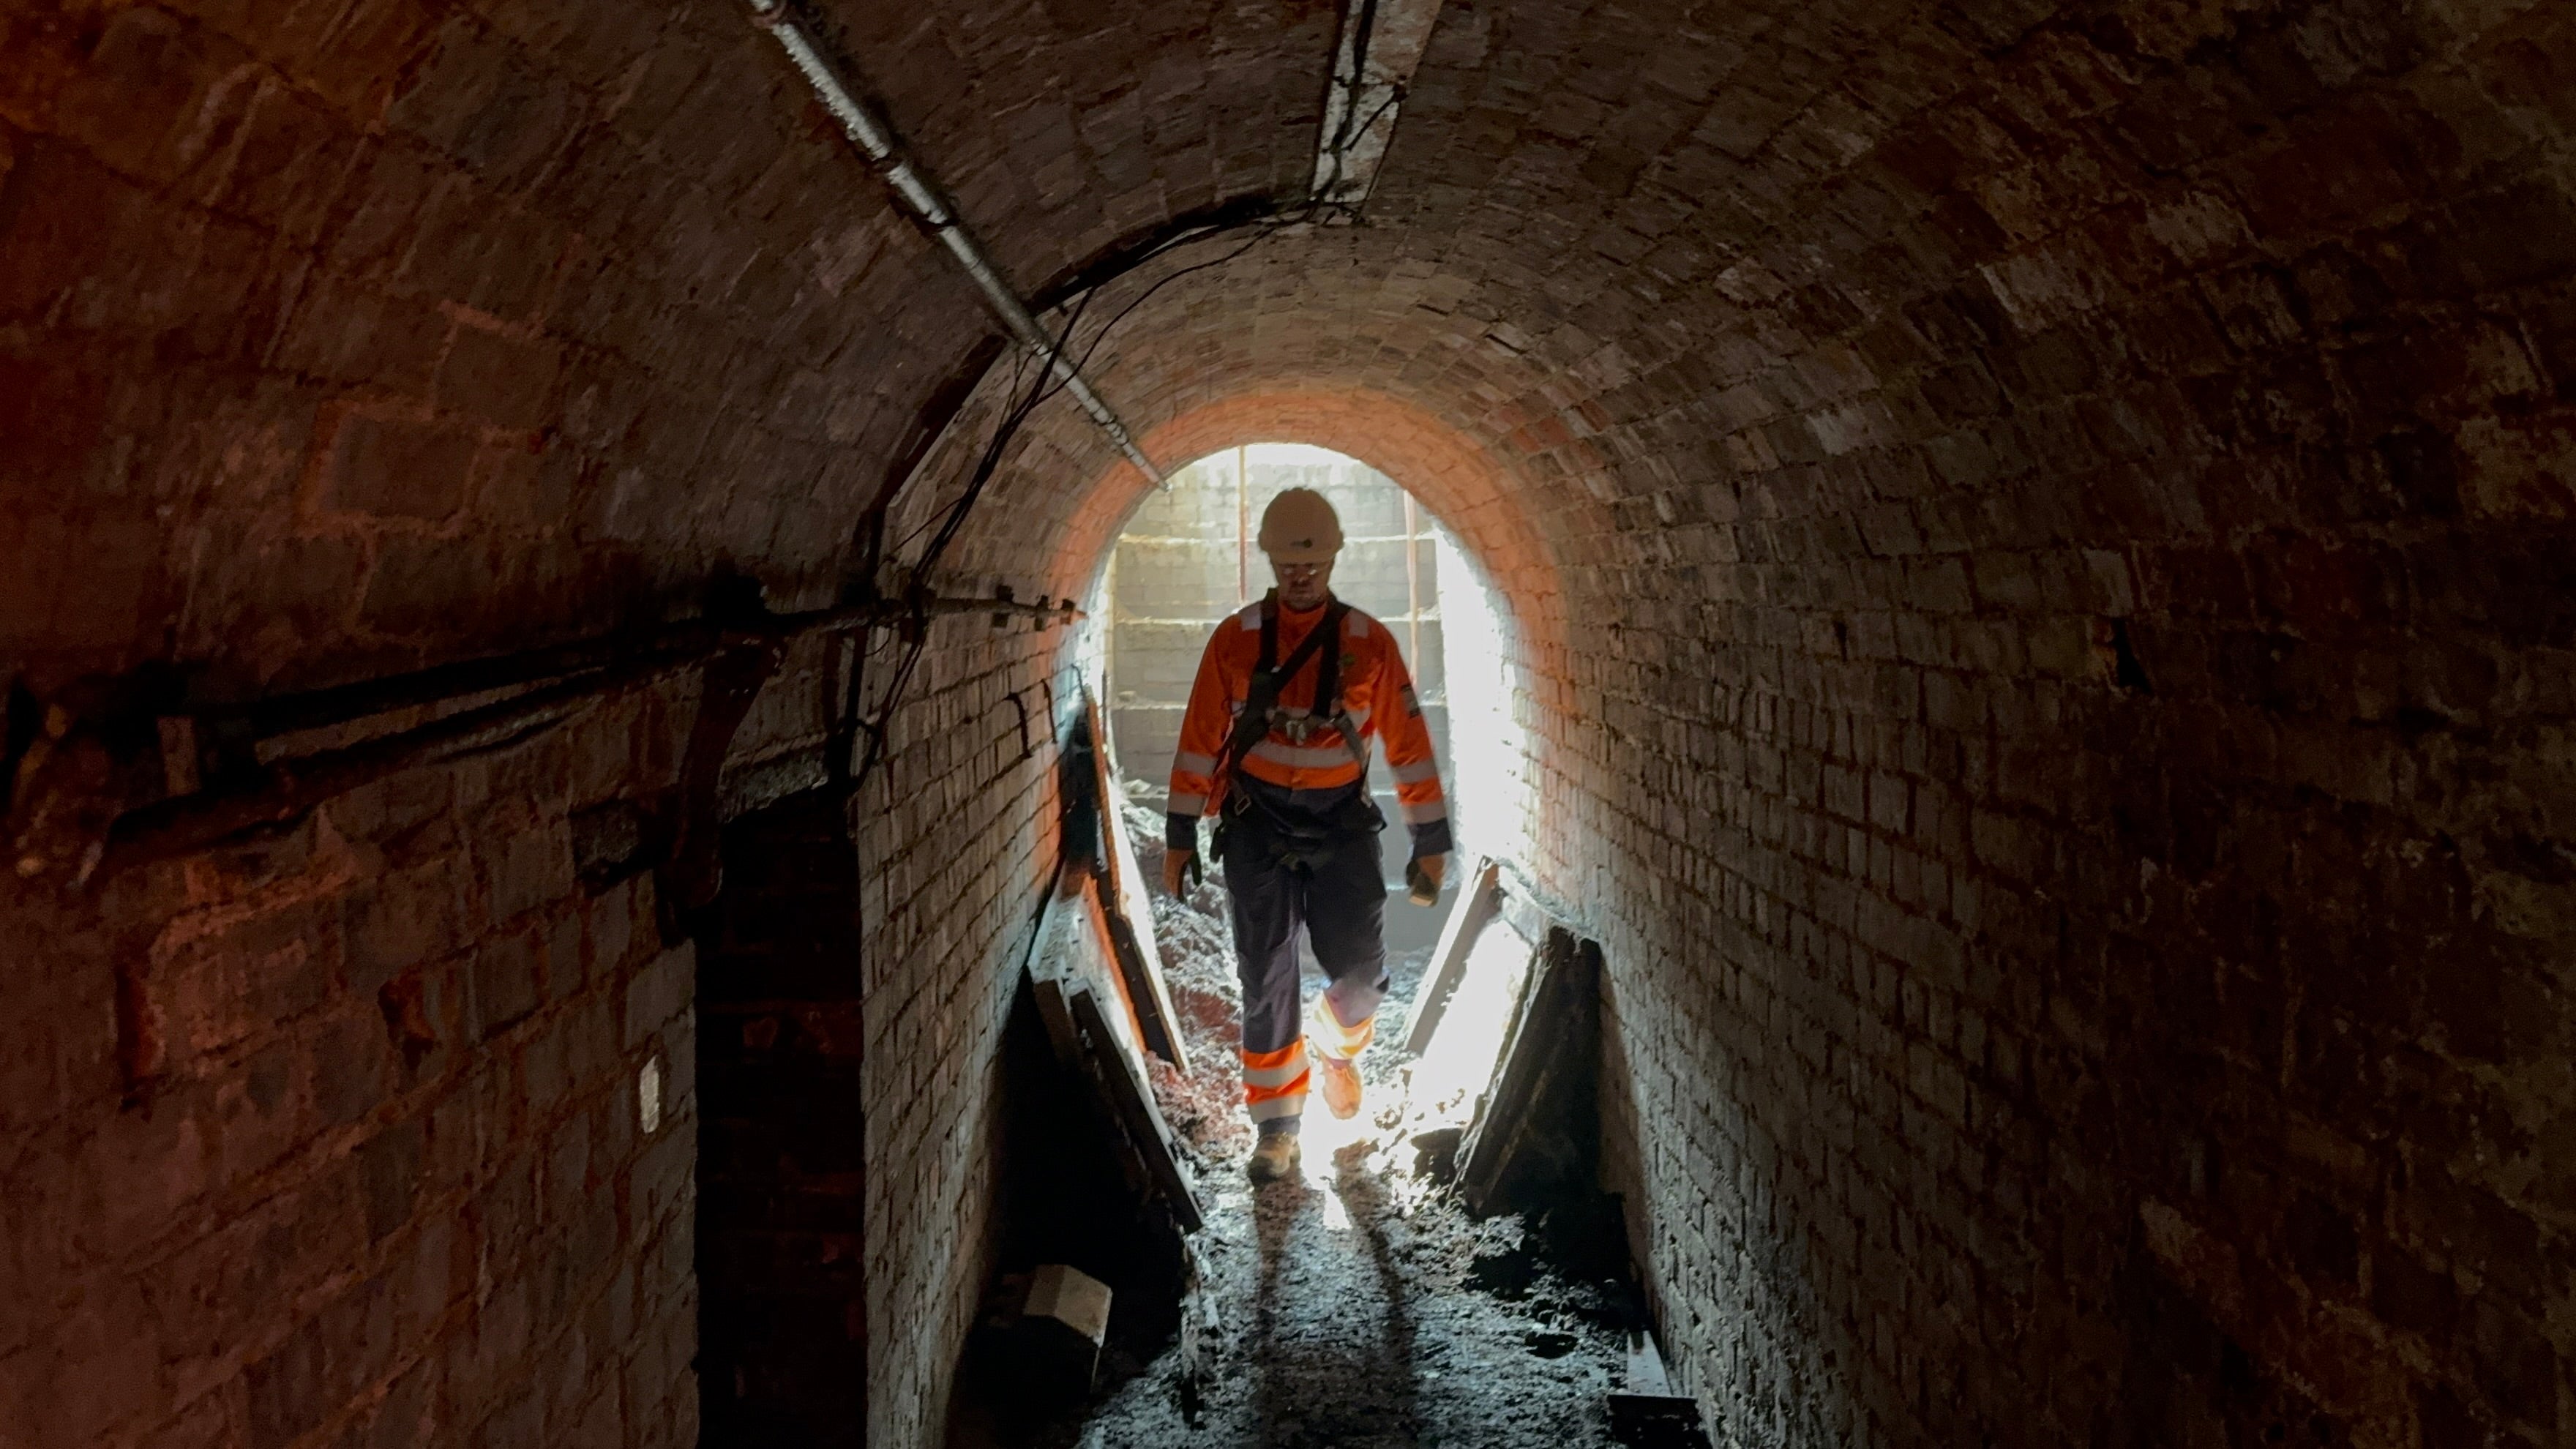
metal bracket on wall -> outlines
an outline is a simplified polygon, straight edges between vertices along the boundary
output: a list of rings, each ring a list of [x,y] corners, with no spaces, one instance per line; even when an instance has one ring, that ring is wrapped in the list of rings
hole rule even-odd
[[[1035,751],[1030,731],[1031,716],[1027,703],[1021,698],[1023,690],[1014,690],[1006,696],[1017,712],[1019,732],[1023,750],[1020,758],[1023,763],[1034,758]]]
[[[681,764],[672,841],[657,875],[656,901],[662,908],[661,924],[666,943],[686,935],[685,917],[714,903],[722,882],[718,785],[731,744],[763,687],[784,660],[786,642],[782,637],[749,637],[727,645],[704,665],[696,714]]]
[[[657,630],[472,660],[305,693],[234,702],[143,697],[116,681],[88,684],[50,701],[13,689],[7,731],[15,764],[0,815],[0,862],[20,885],[87,887],[112,874],[291,828],[321,805],[387,776],[517,744],[634,691],[655,688],[741,648],[782,649],[793,639],[891,624],[922,630],[937,618],[1001,610],[1048,628],[1085,618],[1069,601],[1054,605],[925,596],[794,614],[701,620]]]

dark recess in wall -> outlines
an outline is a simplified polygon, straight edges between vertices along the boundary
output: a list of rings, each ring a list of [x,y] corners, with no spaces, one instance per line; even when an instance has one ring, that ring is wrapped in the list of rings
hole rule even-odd
[[[856,1446],[864,1442],[866,1418],[863,1054],[858,856],[846,793],[812,790],[732,821],[723,831],[724,887],[700,928],[699,1073],[702,1106],[697,1247],[701,1294],[702,1443],[710,1449],[756,1446]]]
[[[1108,1285],[1113,1294],[1104,1372],[1134,1371],[1170,1342],[1182,1319],[1186,1250],[1169,1213],[1121,1173],[1122,1148],[1090,1082],[1056,1058],[1025,976],[1011,1006],[1002,1041],[1001,1125],[995,1147],[1000,1217],[997,1273],[1005,1278],[1050,1263],[1065,1263]],[[970,1341],[957,1383],[952,1444],[1015,1443],[1063,1405],[1041,1399],[1018,1385],[1008,1336],[986,1327]]]

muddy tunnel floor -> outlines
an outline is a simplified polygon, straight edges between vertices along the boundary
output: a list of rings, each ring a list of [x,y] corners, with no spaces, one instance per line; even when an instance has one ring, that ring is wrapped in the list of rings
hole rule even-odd
[[[1203,1277],[1198,1353],[1168,1332],[1139,1342],[1115,1311],[1091,1400],[1035,1426],[1003,1427],[969,1402],[966,1442],[1091,1449],[1194,1445],[1351,1449],[1367,1446],[1581,1446],[1611,1443],[1605,1398],[1624,1375],[1624,1331],[1640,1321],[1614,1205],[1605,1200],[1551,1208],[1542,1221],[1506,1214],[1477,1222],[1429,1172],[1411,1136],[1422,1125],[1405,1099],[1407,1012],[1431,951],[1391,954],[1392,987],[1363,1070],[1369,1098],[1357,1120],[1339,1123],[1310,1098],[1301,1179],[1255,1187],[1243,1172],[1253,1142],[1237,1101],[1234,977],[1220,882],[1213,879],[1186,903],[1156,899],[1156,926],[1175,1004],[1185,1019],[1193,1071],[1156,1073],[1163,1110],[1190,1150],[1206,1225],[1192,1240]],[[1136,831],[1148,878],[1159,877],[1158,821]],[[1308,992],[1324,981],[1309,962]]]

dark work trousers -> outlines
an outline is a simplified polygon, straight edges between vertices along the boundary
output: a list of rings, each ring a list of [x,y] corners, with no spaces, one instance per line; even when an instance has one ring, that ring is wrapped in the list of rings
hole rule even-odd
[[[1261,793],[1250,808],[1229,812],[1222,846],[1242,995],[1242,1045],[1249,1111],[1262,1132],[1296,1131],[1305,1095],[1306,1075],[1297,944],[1301,924],[1330,983],[1316,1014],[1314,1048],[1321,1055],[1346,1061],[1366,1045],[1389,981],[1382,938],[1385,886],[1373,819],[1364,796],[1353,799],[1356,790],[1290,791],[1248,783]]]

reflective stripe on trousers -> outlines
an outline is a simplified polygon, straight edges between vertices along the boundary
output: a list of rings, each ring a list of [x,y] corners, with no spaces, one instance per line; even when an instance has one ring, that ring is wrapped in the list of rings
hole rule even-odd
[[[1255,810],[1229,820],[1223,851],[1242,994],[1242,1045],[1248,1109],[1254,1120],[1275,1131],[1295,1128],[1307,1089],[1297,945],[1301,928],[1330,980],[1317,1020],[1315,1046],[1319,1054],[1346,1060],[1366,1045],[1374,1029],[1374,1015],[1388,985],[1381,931],[1385,894],[1375,834],[1359,830],[1334,838],[1326,848],[1302,848],[1303,870],[1281,863],[1273,835]]]
[[[1310,1072],[1301,1041],[1273,1051],[1246,1050],[1242,1053],[1247,1109],[1255,1123],[1299,1117],[1308,1088]]]

